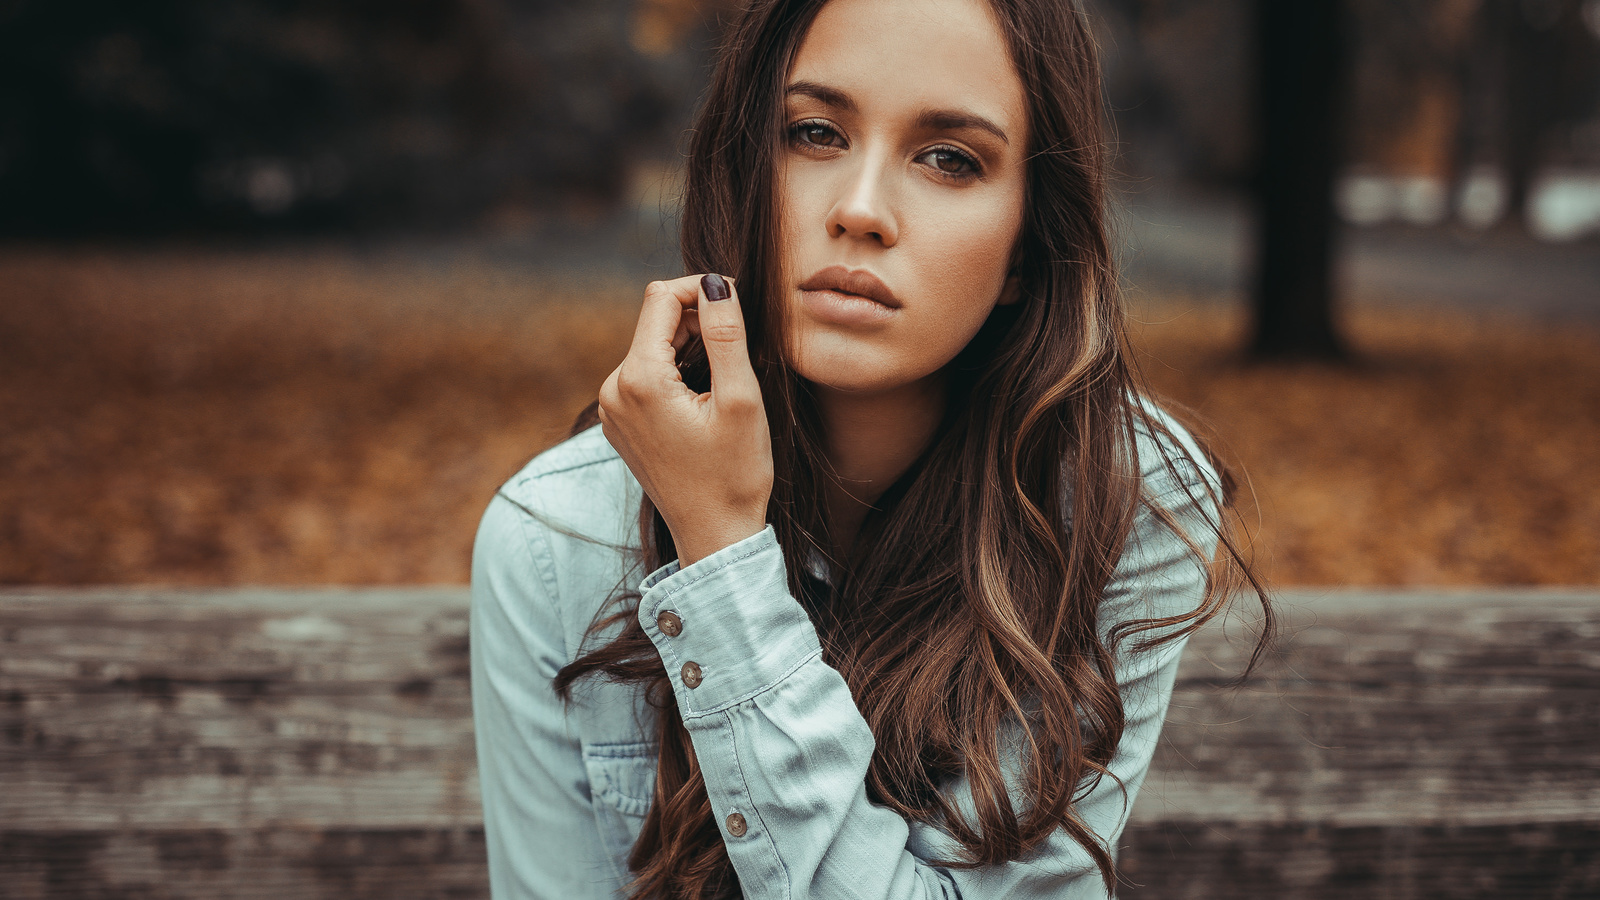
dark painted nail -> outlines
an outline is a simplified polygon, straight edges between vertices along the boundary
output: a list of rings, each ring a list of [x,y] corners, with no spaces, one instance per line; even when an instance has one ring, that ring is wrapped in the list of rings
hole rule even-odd
[[[732,294],[725,279],[720,275],[713,273],[702,276],[701,285],[706,297],[710,301],[719,301],[728,299]]]

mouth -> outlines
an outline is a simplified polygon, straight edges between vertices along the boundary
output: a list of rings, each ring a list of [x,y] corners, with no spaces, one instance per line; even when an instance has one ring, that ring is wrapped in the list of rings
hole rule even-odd
[[[842,266],[830,266],[815,273],[799,285],[799,290],[809,292],[828,291],[854,298],[864,299],[891,309],[898,309],[902,305],[882,280],[867,270],[852,270]]]

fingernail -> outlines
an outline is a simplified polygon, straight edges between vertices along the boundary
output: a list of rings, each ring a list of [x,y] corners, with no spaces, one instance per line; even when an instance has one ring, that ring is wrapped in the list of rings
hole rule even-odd
[[[708,301],[719,301],[726,300],[731,296],[731,292],[725,279],[720,275],[714,273],[703,275],[701,282],[701,286]]]

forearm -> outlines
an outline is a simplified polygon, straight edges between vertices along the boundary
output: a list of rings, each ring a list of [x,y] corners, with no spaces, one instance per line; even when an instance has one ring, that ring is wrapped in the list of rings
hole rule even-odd
[[[1084,849],[1059,834],[1031,859],[977,870],[951,870],[938,865],[918,847],[956,851],[934,826],[913,822],[868,800],[865,780],[875,741],[842,676],[823,661],[816,634],[801,605],[789,595],[782,556],[770,529],[681,571],[671,566],[646,580],[639,618],[662,655],[730,858],[748,898],[862,898],[906,900],[968,896],[1047,897],[1105,897],[1104,884]]]

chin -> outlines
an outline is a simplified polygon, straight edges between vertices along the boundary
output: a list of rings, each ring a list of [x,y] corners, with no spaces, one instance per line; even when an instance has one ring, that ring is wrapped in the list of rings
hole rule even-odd
[[[852,353],[809,354],[795,362],[793,369],[798,376],[814,385],[843,393],[872,394],[892,391],[921,380],[927,376],[920,373],[908,372],[902,367],[874,358],[873,354],[859,351]]]

